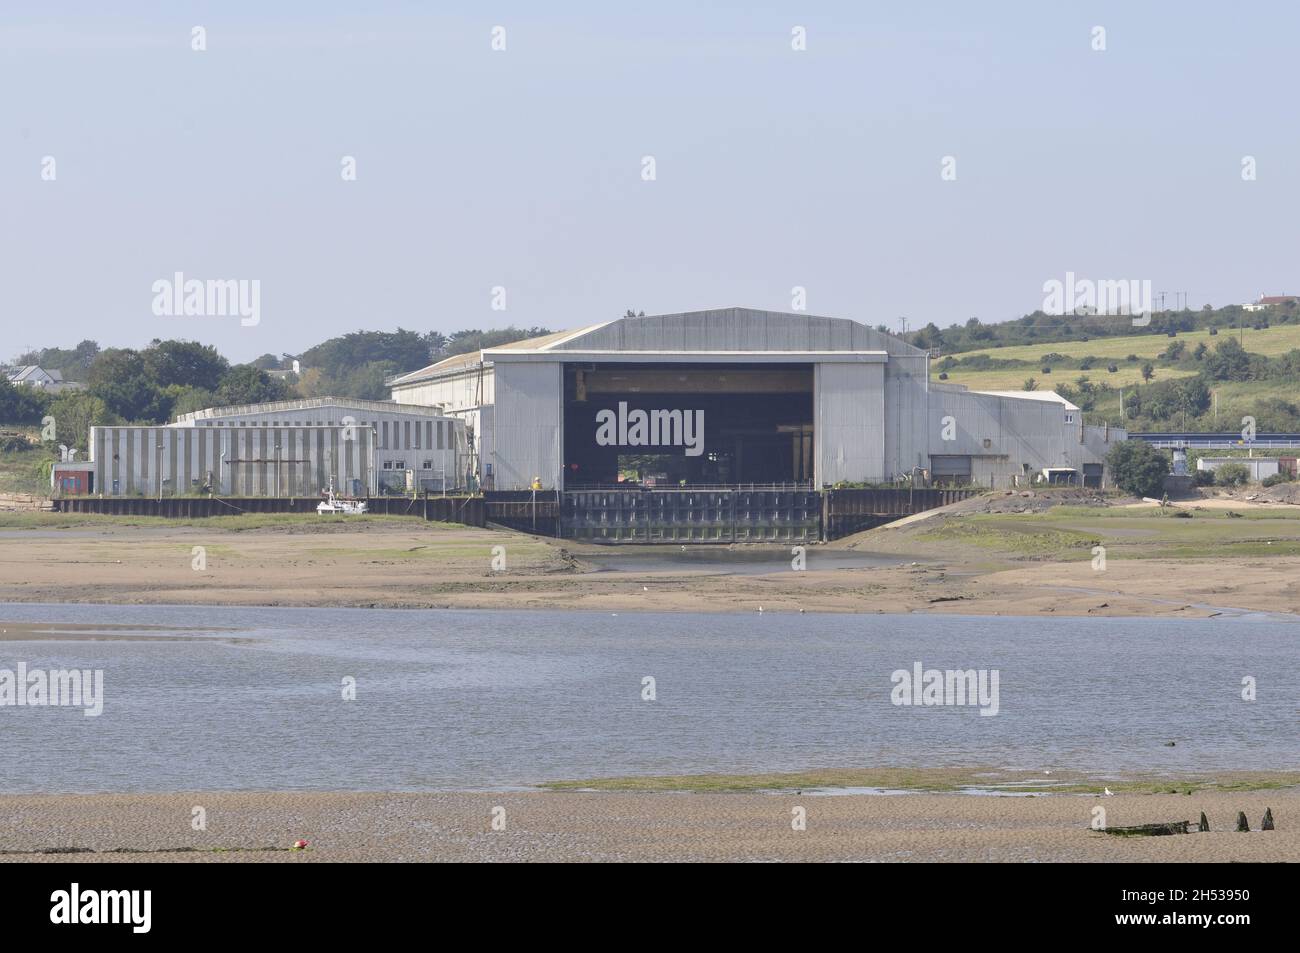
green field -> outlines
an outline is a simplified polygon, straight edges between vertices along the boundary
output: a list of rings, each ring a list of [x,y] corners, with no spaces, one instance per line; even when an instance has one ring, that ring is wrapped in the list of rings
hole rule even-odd
[[[1208,413],[1200,422],[1205,429],[1229,432],[1240,430],[1242,417],[1259,413],[1261,402],[1276,399],[1294,403],[1300,400],[1300,386],[1290,382],[1249,381],[1245,382],[1211,382],[1208,387],[1217,400],[1217,413]],[[1121,419],[1119,409],[1120,393],[1117,387],[1109,392],[1097,394],[1094,410],[1090,414],[1090,419],[1108,420],[1118,426]],[[1060,375],[1062,382],[1074,387],[1074,379],[1085,372],[1095,384],[1105,380],[1110,381],[1119,375],[1097,375],[1093,372],[1076,371],[1069,372],[1070,376]],[[1184,376],[1188,373],[1177,369],[1156,367],[1155,382]],[[982,384],[974,385],[950,375],[950,381],[966,384],[973,389],[991,389]],[[1182,424],[1176,417],[1166,429],[1174,429]],[[1040,389],[1054,389],[1050,383],[1040,384]],[[1034,375],[1040,382],[1044,380],[1040,375]]]
[[[1251,381],[1247,382],[1217,382],[1211,385],[1211,390],[1217,395],[1219,416],[1225,421],[1224,430],[1237,430],[1242,415],[1254,412],[1257,402],[1273,399],[1295,402],[1300,398],[1300,382],[1290,381]]]
[[[1202,559],[1217,556],[1300,556],[1300,507],[1262,510],[1242,510],[1237,517],[1229,517],[1226,510],[1200,510],[1186,518],[1145,510],[1058,506],[1044,513],[1016,515],[968,515],[933,526],[918,523],[916,538],[924,542],[965,545],[1011,556],[1060,560],[1091,560],[1093,546],[1103,545],[1112,559]]]
[[[955,353],[950,356],[958,360],[975,355],[986,355],[992,358],[1038,363],[1045,354],[1055,353],[1078,359],[1087,356],[1122,361],[1131,353],[1144,360],[1154,360],[1174,339],[1162,334],[1119,336],[1077,341],[1012,346]],[[1260,330],[1245,329],[1242,343],[1247,351],[1272,356],[1300,348],[1300,325],[1279,325]],[[1205,330],[1178,333],[1176,340],[1185,341],[1189,352],[1202,340],[1210,348],[1227,336],[1238,337],[1237,330],[1219,329],[1218,336],[1212,336]]]
[[[931,365],[936,381],[944,360],[960,361],[973,356],[986,356],[994,360],[1020,362],[1018,367],[962,370],[961,364],[948,368],[945,383],[959,384],[972,390],[1021,391],[1030,376],[1037,382],[1037,390],[1054,391],[1063,385],[1078,389],[1077,379],[1085,375],[1094,386],[1106,385],[1110,391],[1096,393],[1089,421],[1120,421],[1119,391],[1142,385],[1141,366],[1151,361],[1154,372],[1151,384],[1194,377],[1202,364],[1190,360],[1173,367],[1159,362],[1158,357],[1174,340],[1184,342],[1189,355],[1202,340],[1212,350],[1217,342],[1239,336],[1233,331],[1222,329],[1213,337],[1205,330],[1178,333],[1177,338],[1156,334],[1005,347],[950,354]],[[1218,419],[1226,429],[1237,429],[1242,416],[1259,412],[1261,402],[1273,399],[1295,403],[1300,391],[1292,382],[1251,381],[1210,383],[1210,388],[1217,398]],[[1300,325],[1280,325],[1257,331],[1246,329],[1243,343],[1248,352],[1273,357],[1300,348]],[[1191,429],[1220,427],[1212,412]],[[1050,354],[1060,355],[1051,362],[1051,374],[1043,374],[1044,357]],[[1093,366],[1086,370],[1076,366],[1085,358],[1094,358]],[[1115,373],[1108,370],[1110,364],[1116,365]],[[1169,427],[1181,426],[1175,419]]]
[[[1032,377],[1037,381],[1039,391],[1053,391],[1061,383],[1075,388],[1077,378],[1086,375],[1093,384],[1109,384],[1112,388],[1129,387],[1142,383],[1139,363],[1121,364],[1115,373],[1108,373],[1104,365],[1085,371],[1077,368],[1053,367],[1053,374],[1043,375],[1038,365],[1010,369],[974,371],[949,370],[946,383],[963,385],[972,390],[1021,391],[1027,378]],[[1169,368],[1156,366],[1153,381],[1170,380],[1194,375],[1195,371],[1191,369]],[[938,373],[933,373],[933,378],[938,382]]]

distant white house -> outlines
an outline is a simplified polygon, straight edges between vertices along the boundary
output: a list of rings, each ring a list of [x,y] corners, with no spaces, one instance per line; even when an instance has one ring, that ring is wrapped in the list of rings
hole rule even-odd
[[[1268,296],[1262,295],[1255,301],[1244,305],[1243,309],[1249,312],[1263,311],[1271,308],[1300,303],[1300,297],[1288,295]]]
[[[14,386],[26,386],[52,393],[56,393],[66,390],[77,390],[84,386],[80,383],[65,380],[60,369],[47,370],[37,365],[28,365],[9,369],[6,374],[9,383]]]

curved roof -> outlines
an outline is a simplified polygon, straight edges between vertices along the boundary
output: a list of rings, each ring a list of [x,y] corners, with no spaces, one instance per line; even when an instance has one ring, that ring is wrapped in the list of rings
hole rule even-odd
[[[341,397],[321,396],[258,403],[207,408],[179,415],[175,419],[175,424],[181,425],[193,423],[200,420],[212,420],[230,417],[270,414],[288,414],[317,409],[338,408],[377,412],[385,412],[435,417],[440,416],[439,408],[408,404],[399,404],[391,400],[383,401]]]
[[[735,307],[658,315],[629,317],[454,356],[389,381],[393,385],[411,384],[481,363],[491,363],[493,353],[515,351],[536,353],[601,352],[711,353],[780,352],[785,354],[875,351],[901,357],[923,357],[927,352],[893,336],[849,319]]]
[[[476,365],[482,362],[485,351],[502,350],[546,350],[565,338],[597,328],[602,325],[593,325],[576,331],[561,331],[533,338],[524,339],[484,350],[474,350],[450,356],[423,368],[393,378],[387,382],[390,386],[417,382],[468,366]]]
[[[578,350],[582,351],[735,352],[787,352],[882,351],[899,356],[924,356],[926,352],[890,335],[849,319],[736,307],[650,316],[625,317],[570,336],[549,348],[557,351]]]

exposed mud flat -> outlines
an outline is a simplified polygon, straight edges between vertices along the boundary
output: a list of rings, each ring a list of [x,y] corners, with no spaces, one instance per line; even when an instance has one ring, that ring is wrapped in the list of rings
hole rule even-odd
[[[664,861],[1271,862],[1300,860],[1300,792],[1289,790],[1154,795],[993,797],[948,794],[819,796],[811,794],[457,793],[440,794],[206,793],[163,795],[0,796],[5,835],[0,838],[0,862],[269,862],[292,863],[378,861]],[[1112,838],[1089,826],[1100,804],[1111,827],[1196,818],[1203,810],[1211,819],[1212,832],[1163,837]],[[1243,810],[1256,830],[1237,834],[1230,823]],[[1257,830],[1266,808],[1278,819],[1275,831]],[[207,830],[193,830],[194,809],[203,808]],[[805,829],[795,830],[791,819],[803,808]],[[300,838],[310,843],[304,851],[285,850]],[[504,817],[505,830],[493,830],[493,817]]]
[[[141,527],[106,524],[91,537],[14,531],[0,538],[0,602],[425,608],[561,609],[741,612],[952,612],[980,615],[1073,615],[1209,617],[1224,613],[1300,614],[1300,520],[1230,520],[1244,537],[1238,547],[1219,532],[1227,517],[1161,520],[1153,530],[1141,522],[1151,514],[1135,510],[1138,529],[1126,528],[1124,518],[1055,517],[1040,496],[996,495],[961,502],[954,511],[888,526],[825,546],[808,546],[802,571],[789,547],[667,547],[595,547],[504,532],[393,520],[319,533],[271,528],[227,531],[214,519],[209,526]],[[1112,533],[1109,570],[1097,573],[1088,560],[1093,533]],[[1021,552],[997,548],[1005,541],[1038,540],[1042,551]],[[1182,545],[1168,528],[1201,531],[1200,542]],[[997,513],[1002,504],[1022,509],[1025,501],[1047,511]],[[1285,523],[1296,539],[1274,541],[1275,523]],[[1130,558],[1114,543],[1143,547],[1142,558]],[[203,568],[196,569],[195,546],[203,548]],[[1003,527],[977,525],[982,520],[1009,521]],[[495,547],[504,547],[504,566],[493,557]],[[1046,528],[1029,525],[1037,520],[1053,521]]]

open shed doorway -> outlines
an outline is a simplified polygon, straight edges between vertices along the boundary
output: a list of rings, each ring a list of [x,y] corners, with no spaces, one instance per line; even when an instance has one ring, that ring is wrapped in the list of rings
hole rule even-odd
[[[813,370],[811,365],[759,364],[574,364],[565,368],[565,487],[621,485],[675,486],[708,485],[810,485],[814,475]]]

